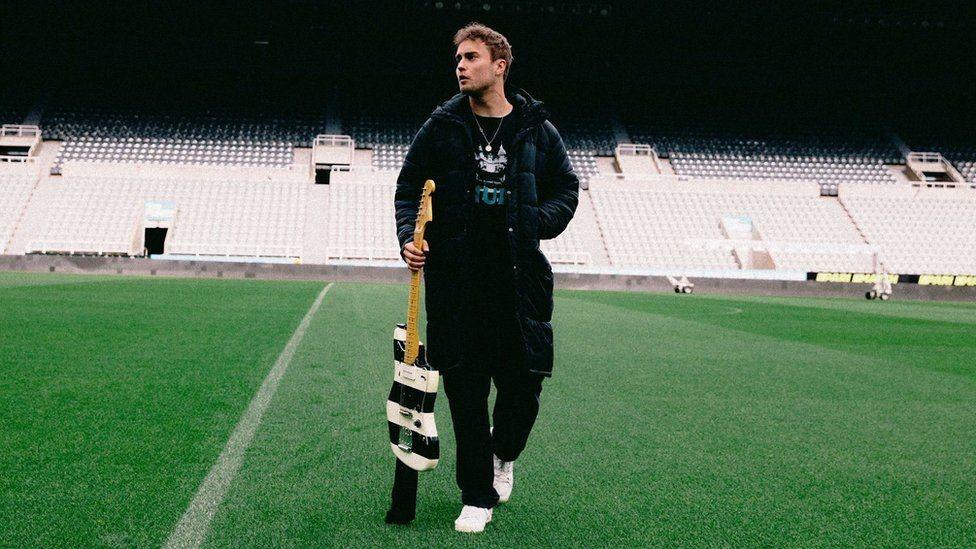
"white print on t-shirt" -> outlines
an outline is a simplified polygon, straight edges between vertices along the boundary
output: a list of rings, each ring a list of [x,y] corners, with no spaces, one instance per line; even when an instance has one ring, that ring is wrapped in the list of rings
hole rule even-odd
[[[504,205],[504,194],[505,172],[507,165],[507,155],[503,143],[495,154],[486,150],[480,145],[475,155],[478,162],[478,170],[476,174],[475,201],[480,204],[491,205]]]

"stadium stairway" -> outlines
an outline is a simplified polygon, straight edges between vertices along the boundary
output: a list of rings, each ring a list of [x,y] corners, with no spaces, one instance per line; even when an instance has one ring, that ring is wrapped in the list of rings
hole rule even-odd
[[[329,245],[328,236],[328,224],[325,219],[329,206],[330,194],[330,186],[311,184],[306,195],[302,259],[303,264],[326,264],[327,250]]]
[[[10,240],[4,253],[8,255],[23,255],[30,240],[35,233],[36,228],[34,223],[38,218],[37,214],[43,207],[47,190],[51,185],[56,185],[56,181],[52,182],[52,177],[50,173],[50,168],[54,163],[62,142],[42,141],[38,149],[36,162],[39,170],[39,178],[14,230]]]

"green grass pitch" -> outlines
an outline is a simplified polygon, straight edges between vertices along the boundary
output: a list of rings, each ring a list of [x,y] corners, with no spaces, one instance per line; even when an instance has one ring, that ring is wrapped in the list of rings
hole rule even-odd
[[[407,528],[384,525],[394,466],[386,435],[384,404],[392,377],[391,337],[394,325],[405,317],[406,286],[336,283],[313,319],[210,526],[206,546],[417,546],[876,545],[974,546],[976,537],[976,304],[923,302],[557,291],[554,322],[556,358],[554,377],[544,383],[541,414],[517,467],[513,498],[499,507],[483,535],[452,531],[461,502],[454,481],[454,436],[443,390],[436,408],[443,449],[440,467],[422,475],[417,520]],[[108,277],[4,273],[0,283],[0,546],[158,546],[166,541],[257,390],[325,283]]]

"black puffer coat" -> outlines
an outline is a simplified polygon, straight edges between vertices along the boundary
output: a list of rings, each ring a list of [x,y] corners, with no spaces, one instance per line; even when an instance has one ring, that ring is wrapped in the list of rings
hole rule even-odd
[[[426,237],[429,247],[424,269],[427,321],[427,351],[430,364],[443,371],[456,367],[463,356],[462,333],[468,281],[478,276],[468,270],[472,264],[466,244],[466,234],[471,214],[476,165],[473,150],[474,138],[465,117],[471,115],[467,96],[458,94],[436,108],[414,138],[398,178],[395,195],[395,214],[400,250],[412,238],[421,191],[425,180],[432,179],[437,187],[433,196],[433,219],[427,226]],[[506,96],[515,109],[517,129],[506,172],[508,240],[513,261],[511,268],[516,294],[516,310],[523,341],[525,367],[536,373],[551,376],[553,364],[553,342],[551,320],[553,309],[553,278],[551,265],[539,247],[539,239],[552,239],[562,233],[574,215],[578,202],[579,181],[570,163],[562,140],[542,104],[522,90],[515,91],[506,87]]]

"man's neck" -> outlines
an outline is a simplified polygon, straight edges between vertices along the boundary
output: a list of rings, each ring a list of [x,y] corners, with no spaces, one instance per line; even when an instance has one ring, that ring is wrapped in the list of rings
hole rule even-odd
[[[500,117],[507,116],[514,108],[505,96],[503,86],[497,86],[489,89],[479,96],[469,96],[469,101],[471,108],[475,115],[489,117]]]

